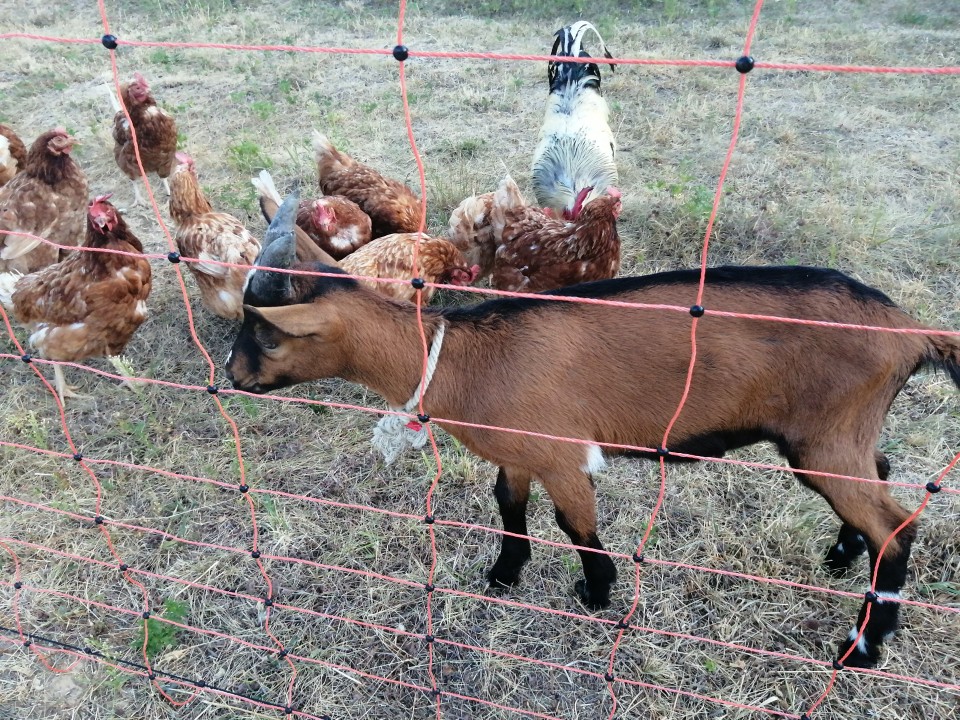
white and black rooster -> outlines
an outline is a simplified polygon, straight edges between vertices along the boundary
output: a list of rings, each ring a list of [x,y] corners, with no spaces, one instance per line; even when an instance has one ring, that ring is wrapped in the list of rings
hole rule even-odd
[[[574,219],[584,204],[604,194],[607,187],[618,185],[614,137],[608,123],[609,108],[600,91],[601,77],[598,65],[593,63],[554,62],[548,64],[549,94],[538,146],[535,151],[532,166],[533,187],[538,203],[567,219]],[[579,21],[557,31],[550,55],[566,57],[591,57],[582,47],[584,35],[592,31],[598,38],[604,57],[613,59],[597,29],[589,22]]]

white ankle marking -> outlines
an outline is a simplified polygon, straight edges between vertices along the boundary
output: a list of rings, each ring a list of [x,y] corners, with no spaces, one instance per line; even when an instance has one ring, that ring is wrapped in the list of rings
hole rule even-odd
[[[857,648],[862,654],[867,655],[867,644],[864,636],[860,636],[856,643]],[[850,641],[854,641],[859,633],[858,627],[854,626],[849,633],[848,637]]]

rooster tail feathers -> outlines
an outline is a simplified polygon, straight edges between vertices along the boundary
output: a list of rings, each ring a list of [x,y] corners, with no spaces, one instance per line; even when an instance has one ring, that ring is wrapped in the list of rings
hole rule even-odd
[[[283,200],[274,182],[270,173],[266,170],[262,170],[257,177],[250,180],[260,196],[274,201],[278,206],[282,205]]]
[[[548,64],[548,80],[551,92],[560,92],[568,86],[593,87],[599,91],[601,83],[601,75],[598,65],[594,63],[573,63],[553,61]],[[578,21],[557,31],[550,55],[561,57],[593,57],[582,48],[584,35],[590,31],[597,37],[604,57],[613,59],[597,29],[588,21]],[[611,73],[615,67],[614,63],[610,63]]]

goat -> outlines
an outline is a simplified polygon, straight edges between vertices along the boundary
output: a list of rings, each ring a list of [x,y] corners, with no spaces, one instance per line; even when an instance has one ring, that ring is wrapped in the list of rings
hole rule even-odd
[[[925,364],[943,367],[960,387],[960,339],[921,326],[880,292],[833,270],[802,267],[721,267],[707,270],[703,314],[697,330],[697,360],[688,399],[670,434],[666,460],[675,452],[720,458],[726,451],[770,439],[787,459],[797,478],[826,499],[843,523],[825,562],[833,572],[844,572],[865,549],[875,566],[882,544],[910,516],[882,483],[858,482],[814,472],[884,480],[890,466],[875,448],[888,408],[909,377]],[[585,575],[574,588],[589,609],[606,607],[617,570],[598,539],[593,476],[604,464],[600,443],[657,448],[683,392],[690,356],[690,315],[675,312],[511,297],[458,308],[422,309],[427,339],[445,326],[436,372],[423,397],[424,412],[478,456],[500,466],[494,492],[506,533],[487,580],[495,587],[514,585],[531,553],[525,515],[532,479],[541,482],[554,503],[557,524],[578,548]],[[264,275],[260,308],[248,305],[226,369],[236,389],[257,393],[321,378],[338,377],[370,387],[396,408],[408,401],[421,378],[423,354],[415,306],[397,303],[360,287],[350,278],[315,277],[297,289],[288,274],[267,272],[265,261],[254,275]],[[874,666],[883,642],[895,630],[915,525],[909,524],[892,539],[880,560],[875,580],[876,599],[865,600],[854,628],[839,648],[847,666]],[[684,306],[695,296],[700,271],[685,270],[587,283],[553,292],[577,297]],[[713,315],[709,309],[921,331],[915,334],[844,329]],[[443,423],[443,418],[584,440],[583,444]],[[870,621],[857,642],[871,600]]]

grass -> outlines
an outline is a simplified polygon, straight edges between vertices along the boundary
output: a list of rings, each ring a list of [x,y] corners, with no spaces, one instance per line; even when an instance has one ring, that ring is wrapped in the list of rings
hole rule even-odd
[[[152,465],[175,475],[159,475],[120,465],[94,464],[105,518],[239,551],[227,553],[111,524],[112,546],[129,566],[261,599],[267,595],[320,615],[273,612],[269,632],[302,656],[412,684],[430,684],[423,639],[327,618],[339,616],[423,636],[425,603],[422,589],[326,568],[340,566],[422,583],[431,567],[430,536],[420,518],[434,471],[429,457],[415,453],[386,468],[369,450],[373,416],[319,406],[220,395],[237,428],[263,555],[315,560],[320,566],[264,559],[270,586],[249,554],[253,541],[250,503],[237,491],[180,476],[200,476],[235,488],[241,476],[232,431],[207,393],[146,385],[135,394],[97,375],[67,368],[67,380],[93,399],[70,402],[65,419],[84,457]],[[957,77],[754,72],[747,77],[744,123],[711,241],[710,263],[831,265],[881,289],[919,319],[960,329]],[[356,156],[413,185],[418,184],[398,99],[396,64],[391,58],[121,47],[117,59],[122,77],[139,69],[179,120],[181,147],[192,155],[212,203],[264,231],[248,178],[269,166],[281,190],[314,187],[308,136],[317,127]],[[725,70],[643,66],[605,76],[625,203],[620,227],[625,275],[696,265],[731,127],[737,78]],[[861,593],[868,575],[864,562],[846,579],[831,579],[818,564],[838,526],[829,508],[785,474],[705,464],[672,467],[648,556]],[[545,70],[540,64],[411,60],[406,66],[416,137],[426,165],[429,227],[438,232],[463,196],[492,189],[507,170],[529,194],[529,162],[542,118]],[[612,708],[605,683],[576,669],[604,674],[615,634],[612,626],[436,592],[432,605],[435,637],[539,658],[569,668],[563,672],[437,642],[433,670],[442,688],[561,718],[605,718]],[[730,59],[740,54],[751,2],[481,0],[471,3],[411,2],[404,34],[410,47],[543,54],[560,24],[581,15],[596,21],[615,56]],[[856,613],[856,600],[652,565],[642,568],[636,623],[826,661]],[[955,2],[767,1],[752,52],[759,59],[897,65],[955,65],[960,11]],[[241,0],[119,0],[106,6],[120,38],[390,48],[396,31],[395,2],[263,3]],[[113,161],[104,84],[111,78],[108,58],[100,46],[59,47],[31,41],[0,42],[0,113],[28,139],[59,123],[77,132],[92,193],[114,192],[119,205],[128,207],[133,193]],[[621,640],[616,675],[798,715],[825,688],[826,669],[632,630]],[[16,717],[257,718],[280,715],[206,693],[180,712],[136,677],[84,662],[66,674],[78,689],[69,691],[29,653],[0,643],[0,719],[16,707]],[[103,536],[93,525],[6,501],[0,514],[0,535],[107,562],[106,568],[15,546],[27,585],[140,611],[141,591],[123,580]],[[957,391],[943,377],[915,377],[895,403],[881,439],[897,481],[927,483],[948,462],[960,443]],[[284,699],[291,671],[274,656],[214,636],[179,630],[152,618],[150,652],[157,667],[276,702]],[[126,351],[132,374],[206,387],[208,367],[192,343],[174,266],[157,261],[149,318]],[[345,718],[434,717],[434,704],[423,692],[299,661],[294,701],[309,714]],[[18,616],[31,631],[140,662],[143,620],[50,595],[22,591]],[[77,463],[0,445],[0,494],[91,518],[97,511],[97,487]],[[957,712],[955,693],[845,672],[816,717],[948,718]],[[184,623],[271,647],[260,602],[138,575],[159,618],[181,613]],[[960,501],[943,492],[928,504],[910,568],[908,597],[958,607]],[[960,685],[958,616],[907,607],[904,627],[885,652],[882,669]],[[660,484],[656,466],[618,460],[597,480],[601,534],[609,549],[630,555],[651,514]],[[25,364],[6,359],[0,411],[0,441],[68,451],[53,401]],[[500,524],[491,491],[496,470],[441,434],[443,474],[432,501],[436,517],[497,528]],[[484,572],[496,555],[496,536],[436,525],[436,585],[482,595]],[[580,565],[570,550],[538,546],[520,584],[503,598],[584,615],[571,590]],[[743,711],[617,683],[618,718],[753,718]],[[53,36],[87,37],[99,21],[95,5],[72,14],[4,6],[0,25]],[[236,325],[205,313],[187,276],[198,336],[216,362],[218,386]],[[380,399],[362,388],[331,380],[291,389],[292,397],[383,407]],[[562,542],[548,497],[537,487],[530,501],[530,530],[536,537]],[[127,219],[148,250],[166,253],[166,240],[149,210],[131,207]],[[615,622],[633,602],[633,564],[625,561],[606,619]],[[444,718],[501,718],[501,710],[444,697]],[[759,446],[735,454],[742,460],[780,463],[771,447]],[[13,624],[13,589],[1,584],[0,625]],[[386,510],[384,514],[289,498],[281,492]],[[898,499],[915,508],[921,494],[896,489]],[[0,551],[4,583],[14,573],[9,554]],[[440,293],[442,302],[463,302],[461,295]]]

